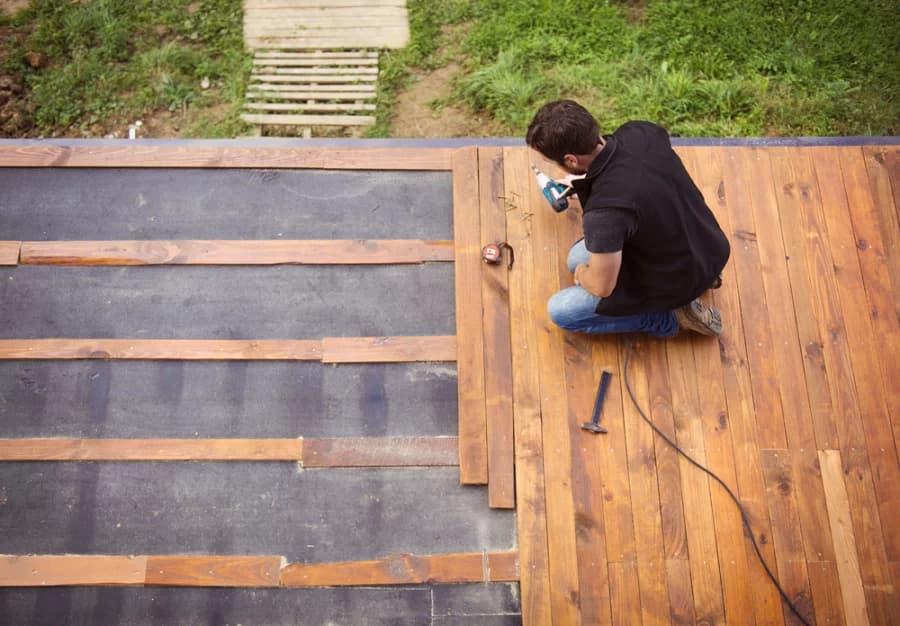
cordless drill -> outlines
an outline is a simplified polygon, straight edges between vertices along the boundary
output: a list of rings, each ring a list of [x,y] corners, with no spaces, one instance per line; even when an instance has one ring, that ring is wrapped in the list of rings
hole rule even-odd
[[[574,188],[560,183],[551,178],[539,170],[533,163],[531,166],[536,176],[538,186],[552,208],[557,212],[564,212],[568,207],[569,203],[567,198],[575,192]]]

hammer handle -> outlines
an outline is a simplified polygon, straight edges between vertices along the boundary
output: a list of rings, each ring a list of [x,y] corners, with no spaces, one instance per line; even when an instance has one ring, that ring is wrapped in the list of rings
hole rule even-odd
[[[596,397],[591,421],[595,424],[599,423],[600,416],[612,375],[609,371],[604,370],[602,373]]]

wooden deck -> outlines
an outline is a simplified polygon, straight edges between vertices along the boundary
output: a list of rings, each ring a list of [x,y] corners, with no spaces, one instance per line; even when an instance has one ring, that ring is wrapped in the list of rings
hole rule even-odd
[[[525,148],[375,149],[45,146],[0,146],[0,167],[221,167],[446,170],[453,173],[457,325],[456,337],[330,338],[310,342],[217,340],[195,345],[186,340],[142,343],[131,340],[7,341],[0,345],[0,358],[207,359],[303,359],[343,362],[456,358],[459,390],[459,458],[461,483],[488,485],[489,506],[517,509],[518,551],[388,557],[372,561],[285,565],[277,555],[11,556],[0,558],[0,585],[332,586],[520,579],[523,622],[531,626],[594,624],[795,624],[743,535],[740,515],[724,491],[651,432],[629,399],[625,384],[626,338],[581,336],[557,330],[546,317],[546,298],[570,281],[563,258],[580,231],[576,210],[557,216],[545,205],[529,168],[536,155]],[[800,610],[815,624],[892,624],[900,612],[900,392],[898,388],[900,341],[900,147],[679,147],[679,152],[733,244],[722,288],[707,295],[722,310],[726,329],[720,340],[684,335],[664,342],[635,336],[627,375],[637,400],[658,427],[734,489],[746,509],[763,554]],[[119,441],[0,439],[0,457],[6,460],[302,460],[330,467],[403,464],[445,465],[458,441],[216,440],[202,450],[180,439]],[[231,241],[43,243],[0,241],[0,263],[119,264],[329,262],[321,242],[260,242],[239,251]],[[413,257],[384,257],[384,241],[361,242],[355,263],[447,261],[446,242],[409,241]],[[602,419],[610,433],[592,436],[578,428],[590,416],[600,372],[614,372]],[[507,240],[516,251],[513,268],[481,263],[482,244]],[[391,453],[421,446],[419,457]]]
[[[721,289],[707,295],[723,313],[726,329],[720,340],[684,335],[665,342],[635,336],[628,376],[638,402],[662,431],[731,486],[745,508],[762,553],[801,612],[817,624],[891,624],[900,612],[900,393],[899,389],[900,231],[900,151],[893,147],[682,147],[679,152],[730,239],[734,250]],[[457,155],[458,205],[480,206],[481,222],[467,220],[457,238],[458,286],[482,284],[482,290],[468,288],[458,316],[461,457],[464,480],[487,475],[492,506],[512,506],[513,442],[524,624],[800,624],[785,607],[743,535],[741,517],[725,492],[655,435],[630,402],[624,382],[625,338],[584,336],[559,331],[548,319],[544,303],[553,292],[572,283],[564,265],[568,247],[580,236],[577,212],[554,215],[538,191],[527,166],[535,156],[524,148],[484,148]],[[589,419],[601,370],[615,374],[602,419],[610,434],[590,435],[578,427]],[[476,243],[506,240],[516,249],[514,269],[478,264]]]

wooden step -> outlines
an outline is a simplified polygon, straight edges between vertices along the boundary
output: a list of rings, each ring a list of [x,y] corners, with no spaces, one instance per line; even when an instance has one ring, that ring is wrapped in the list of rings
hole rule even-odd
[[[267,125],[324,126],[363,126],[372,125],[375,121],[375,116],[329,115],[277,115],[255,114],[242,114],[241,119],[250,124]]]
[[[305,104],[253,102],[244,105],[244,110],[261,111],[296,111],[319,112],[359,112],[366,111],[370,112],[376,109],[375,104],[354,104],[324,103]]]
[[[372,83],[376,80],[376,75],[360,74],[343,75],[337,74],[309,74],[296,76],[292,75],[266,74],[254,74],[251,80],[275,83],[309,84],[328,83],[346,83],[350,84],[359,83]]]

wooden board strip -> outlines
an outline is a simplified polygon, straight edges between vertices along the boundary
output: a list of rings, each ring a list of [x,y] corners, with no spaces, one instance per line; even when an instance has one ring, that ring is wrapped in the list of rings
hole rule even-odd
[[[225,556],[163,555],[165,556],[147,556],[145,585],[152,586],[207,587],[266,587],[279,586],[283,556]]]
[[[261,114],[241,114],[241,119],[250,124],[274,124],[308,126],[365,126],[374,124],[375,116],[335,115],[293,115]]]
[[[20,253],[21,242],[15,241],[0,241],[0,266],[12,266],[17,265]]]
[[[310,104],[257,102],[250,102],[243,105],[244,110],[261,111],[304,111],[317,112],[344,111],[348,112],[365,111],[374,111],[376,107],[374,104],[361,104],[321,103]]]
[[[372,48],[401,48],[407,44],[409,34],[407,28],[396,28],[390,29],[370,28],[357,31],[350,30],[342,31],[322,31],[317,36],[316,31],[311,31],[307,37],[245,37],[245,43],[250,50],[264,48],[290,50],[301,50],[313,48],[339,48],[351,42],[356,45]]]
[[[492,582],[515,582],[520,580],[520,571],[519,556],[517,552],[487,553],[488,567],[488,580]]]
[[[378,52],[374,50],[340,51],[332,51],[318,50],[299,52],[292,52],[265,50],[255,52],[254,59],[309,59],[314,60],[319,59],[323,60],[332,59],[378,59]]]
[[[53,145],[42,143],[24,142],[16,145],[0,144],[0,167],[152,167],[175,168],[240,168],[370,170],[377,166],[378,170],[450,170],[453,148],[405,148],[401,149],[381,148],[289,147],[213,147],[185,144],[166,146],[140,145],[124,142],[120,145]]]
[[[458,441],[456,437],[361,437],[359,438],[324,438],[303,440],[303,466],[307,468],[397,467],[408,467],[419,466],[423,467],[454,466],[458,465]]]
[[[261,80],[266,80],[261,75],[268,73],[281,76],[298,76],[318,78],[323,75],[330,76],[340,75],[347,76],[346,80],[355,80],[356,76],[366,76],[359,80],[371,80],[367,77],[373,76],[378,74],[378,69],[370,67],[338,67],[334,66],[324,67],[286,67],[266,65],[260,68],[254,68],[250,77],[255,77]]]
[[[825,450],[818,453],[822,473],[830,524],[837,560],[837,566],[844,611],[848,624],[867,624],[869,618],[866,606],[866,600],[858,557],[857,543],[851,518],[850,503],[846,489],[840,451]]]
[[[486,582],[485,556],[482,552],[421,556],[406,554],[395,555],[379,559],[363,561],[301,564],[290,564],[281,570],[281,582],[284,587],[356,586],[441,583],[465,583]]]
[[[16,556],[0,555],[0,587],[81,586],[110,585],[144,585],[148,559],[146,556],[54,555],[40,555]]]
[[[358,337],[326,338],[322,339],[322,362],[327,363],[351,363],[437,361],[455,361],[457,357],[457,341],[455,336],[409,336],[405,337]]]
[[[245,461],[300,461],[303,457],[303,441],[299,439],[98,439],[33,439],[16,438],[12,439],[0,439],[0,461]]]
[[[873,208],[878,220],[878,231],[882,238],[884,259],[892,287],[893,302],[896,316],[900,317],[900,208],[895,205],[895,194],[900,197],[900,189],[892,189],[889,167],[891,153],[895,155],[900,151],[899,147],[866,146],[863,151],[873,202]],[[900,179],[895,184],[900,185]]]
[[[336,74],[307,76],[288,74],[265,74],[260,73],[253,74],[251,78],[255,81],[277,84],[293,84],[302,88],[308,85],[327,84],[361,84],[374,83],[376,79],[375,75],[356,76],[352,75],[340,75]]]
[[[321,360],[323,352],[321,340],[204,340],[182,339],[0,339],[0,359],[131,359],[166,360]]]
[[[522,191],[533,185],[527,153],[520,149],[504,148],[504,202],[507,209],[507,237],[516,252],[517,262],[516,271],[510,272],[509,278],[513,376],[513,404],[517,511],[516,515],[521,573],[521,602],[523,623],[527,625],[551,625],[549,563],[543,459],[544,453],[541,426],[539,360],[537,349],[536,328],[529,313],[531,304],[530,292],[536,288],[533,273],[521,270],[530,264],[534,253],[531,237],[531,194]]]
[[[514,508],[515,501],[514,484],[513,380],[512,371],[507,258],[502,264],[491,266],[481,263],[481,279],[484,340],[483,345],[485,388],[485,407],[487,427],[489,506],[496,508]],[[502,197],[504,192],[502,148],[481,148],[478,153],[479,165],[479,188],[481,216],[480,225],[480,242],[506,242],[506,215]]]
[[[353,90],[344,88],[352,86],[336,86],[340,90],[332,91],[323,90],[324,86],[318,85],[305,91],[298,91],[296,87],[280,85],[252,85],[244,97],[249,100],[259,99],[266,100],[309,101],[320,101],[319,104],[339,101],[362,102],[375,100],[375,89],[365,89]]]
[[[350,92],[346,97],[369,98],[374,98],[376,90],[375,85],[371,83],[359,84],[348,84],[326,85],[319,84],[303,87],[293,85],[262,83],[257,82],[248,85],[248,92],[264,92],[263,97],[284,97],[288,94],[301,90],[324,93],[324,96],[313,96],[302,94],[308,98],[318,98],[325,99],[330,98],[337,99],[343,95],[337,92]]]
[[[51,265],[233,265],[316,264],[403,264],[454,260],[453,241],[395,240],[154,240],[150,241],[47,241],[22,243],[21,263]]]
[[[485,364],[483,342],[481,261],[478,151],[474,146],[455,151],[453,158],[453,202],[454,218],[456,318],[459,428],[460,449],[460,479],[463,484],[484,484],[488,482],[488,466],[485,403]]]
[[[322,57],[300,58],[281,58],[263,57],[258,53],[254,59],[253,63],[254,67],[344,67],[355,66],[359,67],[378,66],[378,59],[374,56],[367,57],[333,58]]]
[[[243,5],[245,9],[284,8],[304,7],[326,9],[331,7],[406,7],[405,0],[244,0]]]

